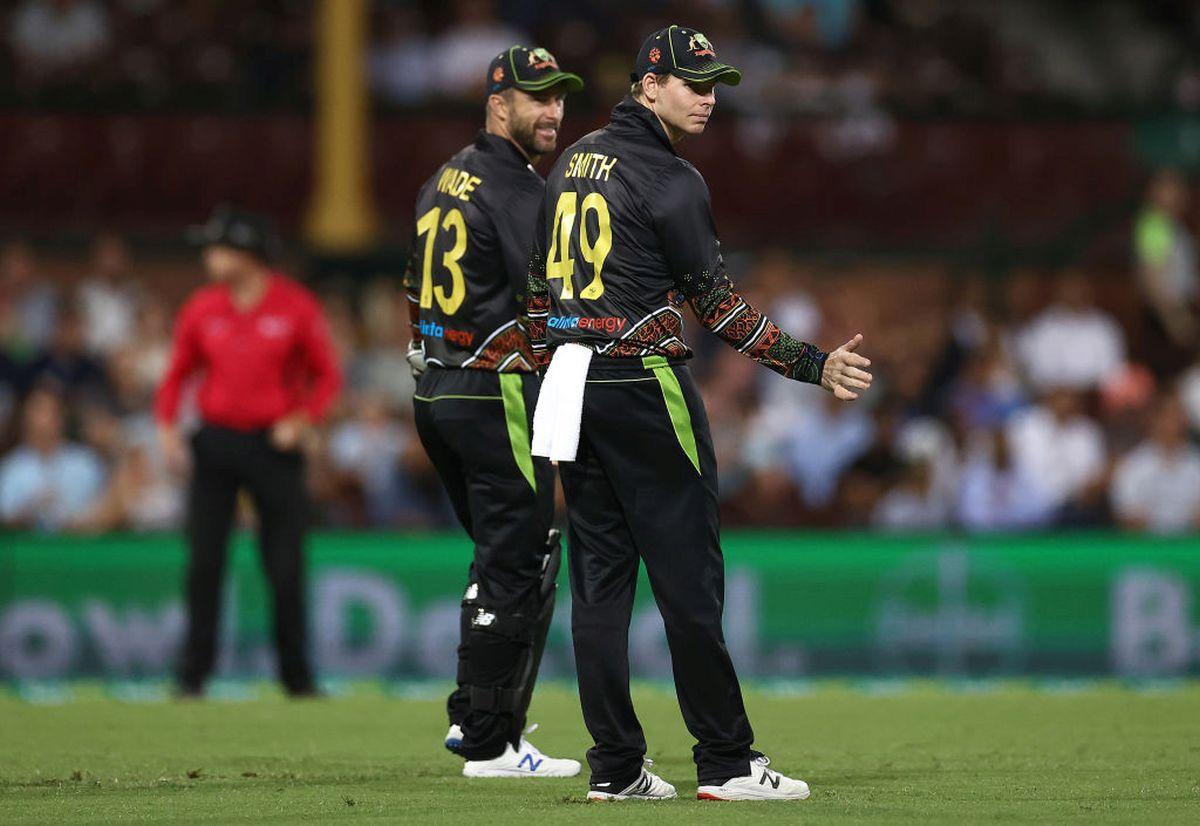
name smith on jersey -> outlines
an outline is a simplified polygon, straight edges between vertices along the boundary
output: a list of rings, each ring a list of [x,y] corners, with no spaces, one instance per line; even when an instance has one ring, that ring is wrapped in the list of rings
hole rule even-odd
[[[593,152],[576,152],[571,156],[563,177],[589,178],[595,180],[608,180],[612,170],[619,160],[617,157]]]

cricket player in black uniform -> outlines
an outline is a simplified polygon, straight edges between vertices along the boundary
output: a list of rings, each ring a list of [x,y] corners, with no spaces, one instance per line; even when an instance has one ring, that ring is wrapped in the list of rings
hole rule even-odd
[[[718,61],[712,43],[694,29],[672,26],[650,35],[637,58],[630,95],[614,108],[610,123],[565,150],[547,177],[544,232],[536,239],[530,266],[529,306],[530,336],[541,363],[554,352],[542,391],[548,426],[559,415],[572,378],[557,371],[586,351],[586,384],[575,376],[583,400],[566,429],[579,428],[574,460],[558,462],[568,506],[573,635],[583,716],[595,743],[587,755],[592,774],[589,799],[674,798],[676,789],[643,768],[646,743],[629,695],[628,633],[639,561],[643,561],[665,625],[681,711],[694,738],[700,799],[804,799],[809,786],[768,769],[766,756],[752,750],[753,736],[721,627],[725,572],[719,538],[716,465],[705,409],[685,362],[692,354],[682,337],[681,304],[689,303],[701,323],[745,355],[789,378],[821,386],[848,401],[870,385],[869,361],[856,353],[861,335],[829,354],[789,336],[737,294],[727,274],[710,209],[709,193],[700,172],[673,151],[678,140],[703,132],[715,103],[716,83],[738,84],[741,72]],[[534,436],[535,452],[542,453],[543,409],[538,407]]]
[[[418,378],[414,416],[419,436],[447,489],[458,518],[474,542],[474,558],[462,604],[457,687],[448,700],[449,729],[445,746],[466,759],[463,772],[468,777],[574,776],[581,768],[579,761],[545,757],[523,737],[526,715],[554,605],[554,583],[561,559],[557,531],[552,532],[554,476],[549,462],[531,457],[529,429],[540,382],[526,331],[517,318],[523,315],[529,251],[545,184],[532,165],[555,147],[567,92],[582,89],[580,77],[562,71],[546,49],[514,46],[494,58],[487,71],[486,126],[469,145],[453,156],[423,185],[416,203],[416,229],[405,283],[413,325],[408,358]]]

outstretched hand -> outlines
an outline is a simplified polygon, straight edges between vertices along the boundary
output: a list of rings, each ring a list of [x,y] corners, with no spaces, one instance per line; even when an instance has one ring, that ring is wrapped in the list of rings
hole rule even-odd
[[[833,393],[838,400],[851,401],[858,398],[858,391],[869,389],[872,381],[872,375],[864,369],[870,366],[870,360],[856,352],[863,339],[862,334],[856,334],[850,341],[828,354],[821,376],[821,386]]]

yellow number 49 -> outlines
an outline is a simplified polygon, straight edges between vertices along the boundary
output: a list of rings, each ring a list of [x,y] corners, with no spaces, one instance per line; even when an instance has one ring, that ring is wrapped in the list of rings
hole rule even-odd
[[[600,193],[593,192],[583,197],[582,212],[579,216],[579,249],[584,261],[592,266],[593,274],[591,282],[579,292],[579,298],[593,300],[598,298],[605,292],[601,274],[604,262],[611,250],[612,240],[610,214],[606,200]],[[563,300],[574,299],[574,259],[570,257],[571,249],[571,233],[576,220],[578,201],[578,193],[572,191],[561,194],[556,204],[546,274],[548,280],[561,279],[563,284],[560,296]],[[596,212],[598,232],[594,241],[588,238],[587,217],[589,211]]]

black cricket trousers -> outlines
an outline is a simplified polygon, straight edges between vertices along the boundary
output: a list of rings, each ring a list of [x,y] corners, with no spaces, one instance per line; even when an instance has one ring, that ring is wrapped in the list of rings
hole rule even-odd
[[[569,565],[572,594],[572,629],[582,709],[586,726],[595,743],[587,755],[593,782],[613,782],[614,789],[638,777],[647,745],[629,694],[628,635],[640,561],[645,564],[652,592],[664,621],[678,699],[685,723],[697,742],[693,750],[700,784],[716,783],[748,774],[753,735],[723,633],[724,565],[719,539],[716,463],[705,408],[687,367],[653,355],[640,360],[593,358],[586,386],[577,461],[558,464],[569,513]]]
[[[300,695],[313,693],[314,683],[307,650],[307,624],[303,544],[308,522],[308,504],[304,481],[304,459],[299,452],[282,452],[271,446],[267,431],[244,432],[205,424],[191,439],[193,466],[186,531],[190,554],[186,586],[188,617],[186,638],[179,676],[183,690],[200,690],[214,669],[222,592],[229,540],[234,520],[239,490],[249,492],[258,516],[258,544],[274,610],[274,634],[280,679],[288,693]]]
[[[457,517],[473,541],[474,555],[464,590],[477,587],[476,603],[501,612],[519,611],[536,595],[547,536],[554,516],[554,470],[548,461],[531,457],[532,418],[541,381],[536,374],[430,367],[418,380],[414,401],[417,432],[447,491]],[[488,759],[501,755],[507,743],[517,744],[525,724],[525,708],[511,712],[471,708],[468,685],[502,686],[514,678],[524,646],[471,632],[469,609],[461,612],[457,686],[447,701],[448,720],[463,727],[462,756],[468,759]]]

